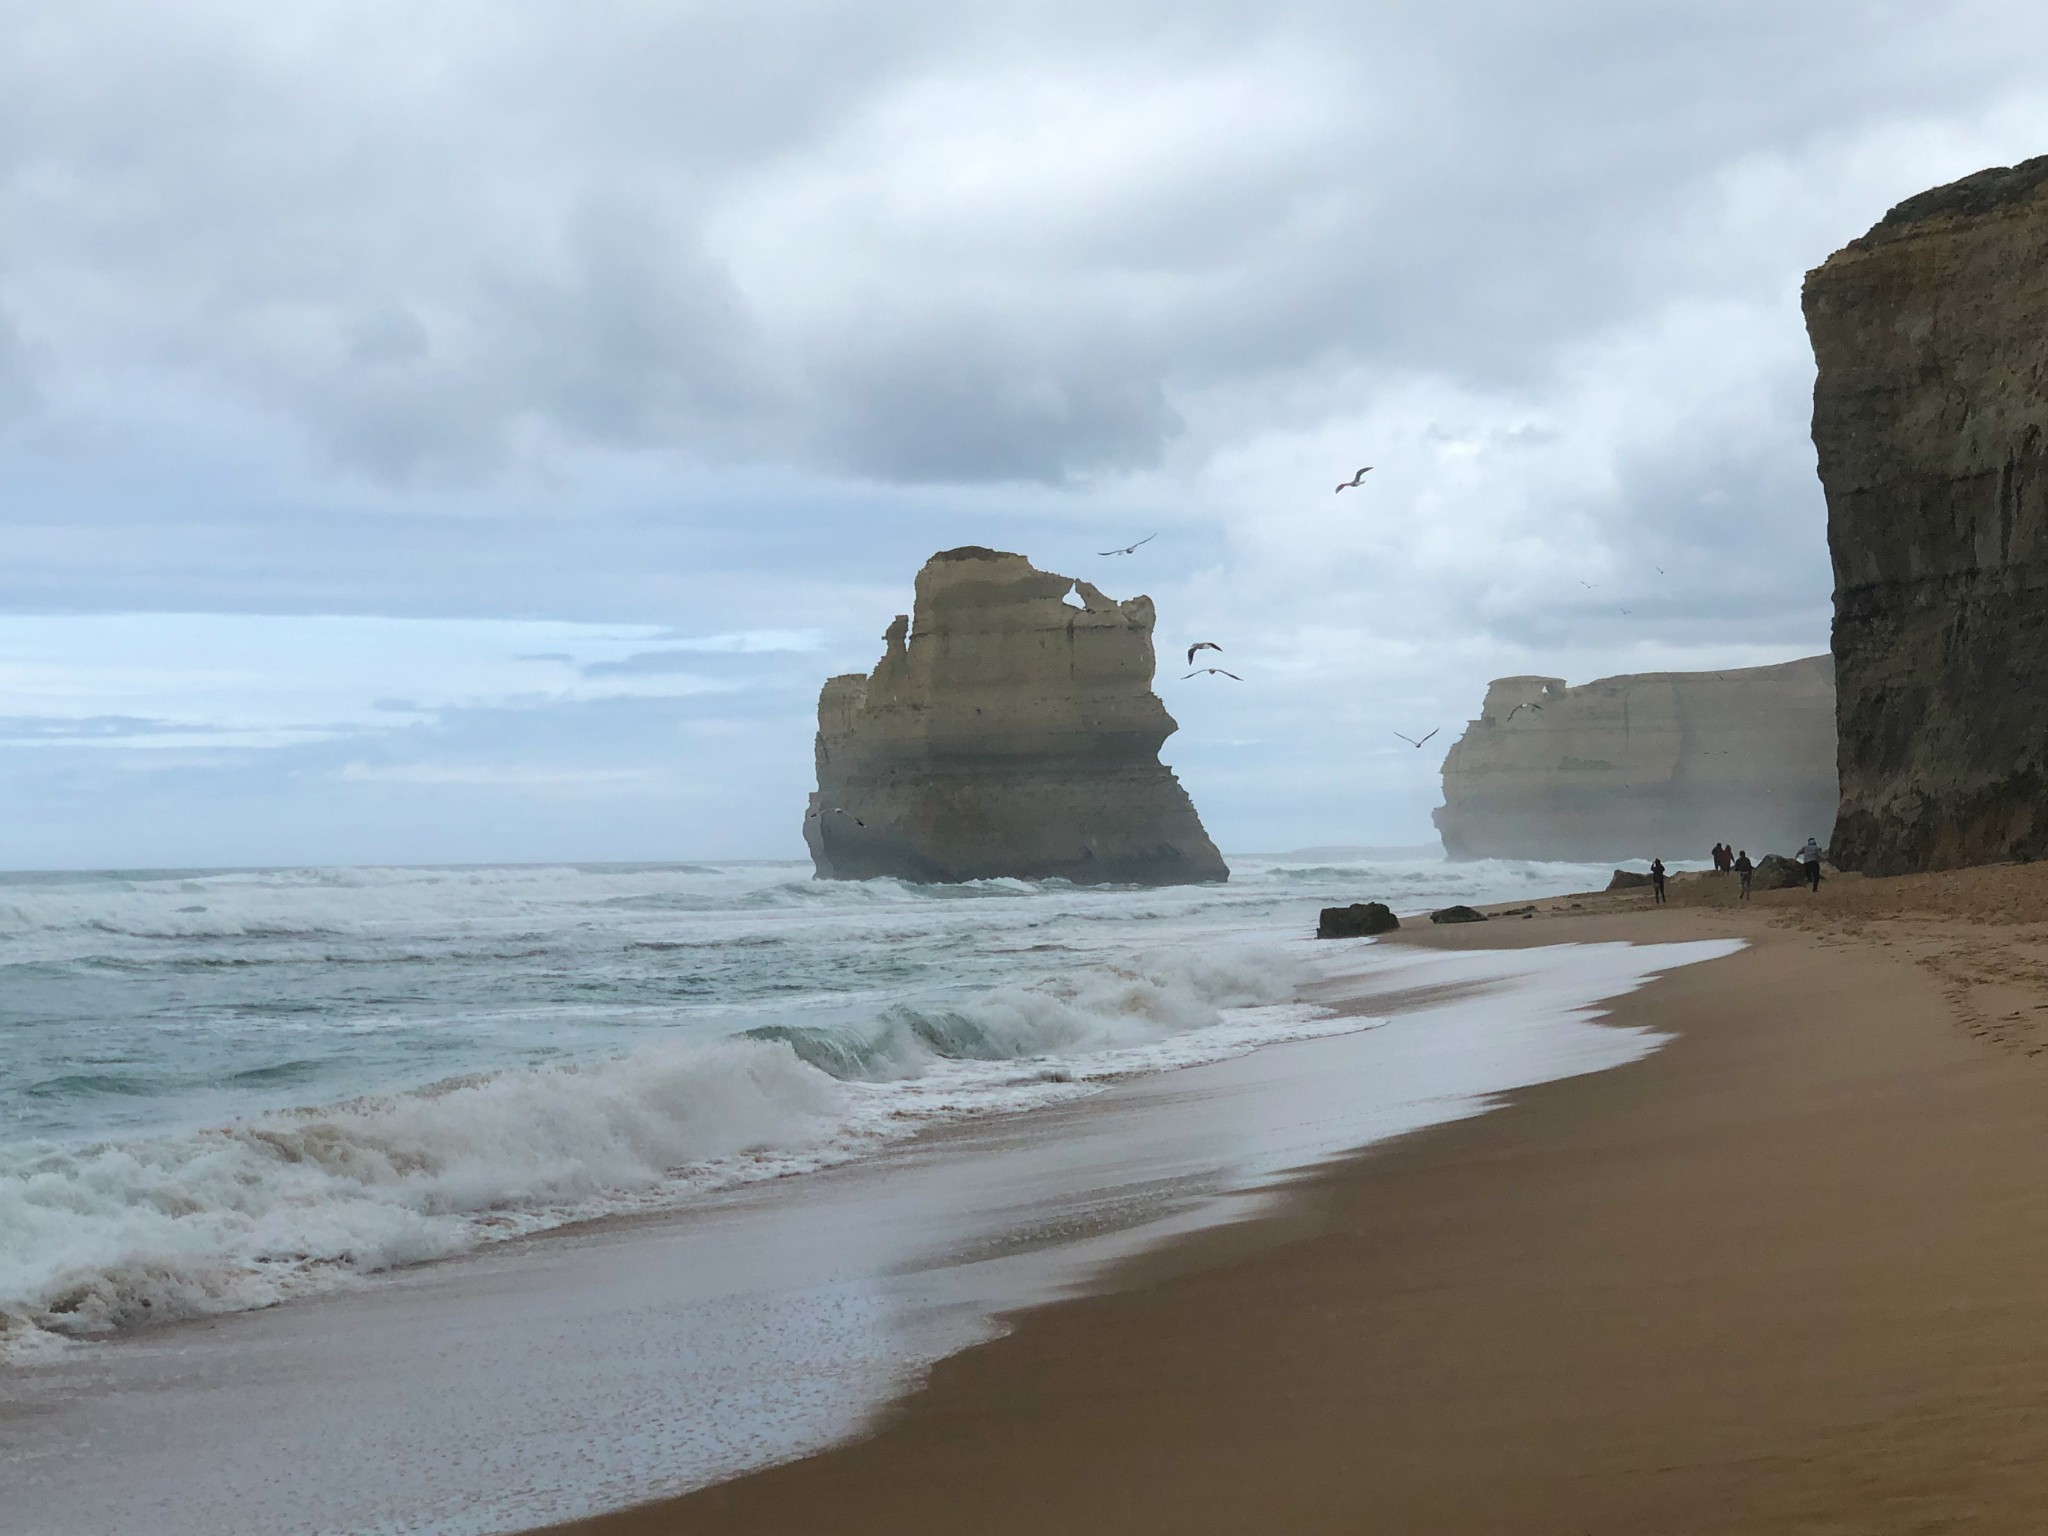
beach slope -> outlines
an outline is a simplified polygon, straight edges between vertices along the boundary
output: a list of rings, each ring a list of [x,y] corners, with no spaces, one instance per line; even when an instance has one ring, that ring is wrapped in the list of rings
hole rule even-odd
[[[1522,1091],[1504,1112],[1441,1126],[1312,1174],[1272,1216],[1192,1237],[1125,1267],[1097,1293],[1029,1312],[1006,1337],[952,1358],[863,1441],[671,1501],[562,1528],[594,1536],[718,1533],[1118,1532],[1867,1533],[2048,1530],[2048,1218],[2048,1080],[2034,1061],[2034,1004],[2048,1005],[2032,950],[2048,887],[2028,869],[1950,875],[1939,889],[1893,880],[1778,894],[1740,911],[1716,903],[1651,910],[1620,900],[1416,937],[1454,946],[1743,936],[1751,945],[1733,957],[1677,970],[1611,1007],[1613,1021],[1675,1030],[1673,1043],[1637,1064]],[[1967,975],[1943,959],[1963,929],[1979,944]]]

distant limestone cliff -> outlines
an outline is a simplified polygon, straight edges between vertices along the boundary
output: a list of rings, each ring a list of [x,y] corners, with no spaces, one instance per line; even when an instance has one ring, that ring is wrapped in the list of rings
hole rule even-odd
[[[1831,850],[1838,866],[1883,874],[2048,853],[2048,156],[1981,173],[1909,199],[1806,277],[1803,308],[1818,367],[1813,423],[1836,581],[1833,645],[1838,683],[1842,803]]]
[[[1453,858],[1502,857],[1540,859],[1704,858],[1715,841],[1729,840],[1755,854],[1798,847],[1809,835],[1825,840],[1836,811],[1835,704],[1830,657],[1818,656],[1779,665],[1719,672],[1624,675],[1570,687],[1556,677],[1510,677],[1491,683],[1481,710],[1442,764],[1445,804],[1433,814],[1446,849]]]
[[[1183,788],[1157,754],[1177,725],[1154,693],[1153,603],[1143,595],[1118,603],[1085,581],[1039,571],[1020,555],[969,546],[934,555],[916,577],[914,620],[900,615],[885,633],[885,654],[871,674],[833,676],[822,688],[816,744],[817,783],[805,817],[804,831],[819,878],[892,877],[932,883],[1001,877],[1063,878],[1086,883],[1172,884],[1227,880],[1228,870]]]

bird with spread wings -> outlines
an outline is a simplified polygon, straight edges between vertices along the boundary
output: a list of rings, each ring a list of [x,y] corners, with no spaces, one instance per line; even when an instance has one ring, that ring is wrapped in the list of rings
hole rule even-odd
[[[1368,465],[1358,469],[1350,480],[1340,483],[1335,490],[1340,493],[1344,489],[1361,487],[1363,475],[1371,471],[1372,467]]]
[[[1097,552],[1101,556],[1131,555],[1138,548],[1158,537],[1156,533],[1137,541],[1131,545],[1107,551]]]
[[[1437,734],[1440,728],[1435,728],[1419,740],[1410,738],[1399,732],[1394,732],[1399,738],[1418,749]]]
[[[1240,681],[1244,680],[1236,674],[1221,668],[1209,667],[1192,671],[1184,676],[1183,681],[1199,675],[1222,675]]]

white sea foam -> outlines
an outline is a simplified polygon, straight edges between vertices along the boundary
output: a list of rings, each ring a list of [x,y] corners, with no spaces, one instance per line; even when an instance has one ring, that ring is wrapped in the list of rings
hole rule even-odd
[[[493,1240],[604,1212],[672,1203],[709,1189],[833,1164],[945,1118],[1026,1108],[1083,1092],[1111,1077],[1224,1056],[1316,1029],[1317,1010],[1282,1005],[1306,971],[1299,945],[1172,951],[985,992],[940,1009],[898,1005],[866,1032],[774,1029],[722,1040],[658,1040],[608,1059],[497,1071],[317,1108],[273,1113],[195,1132],[69,1147],[29,1143],[0,1152],[0,1334],[18,1349],[49,1333],[85,1338],[135,1323],[255,1307],[351,1282],[363,1273],[453,1255]]]
[[[941,1119],[1027,1108],[1089,1091],[1105,1079],[1248,1051],[1263,1042],[1338,1027],[1293,1004],[1317,904],[1380,895],[1402,910],[1584,887],[1594,871],[1518,864],[1315,864],[1243,860],[1230,885],[1125,891],[998,879],[945,887],[814,880],[792,865],[289,870],[0,876],[0,981],[10,1009],[0,1048],[0,1354],[159,1319],[258,1306],[591,1214],[685,1202],[706,1189],[843,1162]]]
[[[716,1221],[665,1223],[489,1263],[483,1274],[335,1299],[336,1305],[102,1354],[68,1344],[34,1370],[0,1373],[0,1418],[9,1424],[8,1528],[133,1536],[313,1536],[338,1529],[480,1536],[578,1518],[811,1453],[851,1434],[935,1361],[1000,1331],[1000,1319],[1061,1293],[1146,1244],[1258,1208],[1247,1196],[1341,1151],[1482,1112],[1515,1087],[1623,1064],[1657,1047],[1653,1029],[1595,1027],[1598,1005],[1665,970],[1730,953],[1734,941],[1449,952],[1400,946],[1299,944],[1229,956],[1202,944],[1185,971],[1169,955],[1121,967],[1131,1007],[1109,1022],[1118,1045],[1006,1061],[929,1056],[914,1075],[840,1081],[808,1068],[855,1126],[865,1114],[911,1121],[1087,1091],[1087,1078],[1238,1053],[1289,1034],[1349,1031],[1364,1021],[1313,1017],[1287,1004],[1226,1009],[1198,1024],[1202,997],[1264,992],[1305,957],[1389,992],[1429,992],[1425,1004],[1342,1043],[1176,1089],[1136,1084],[1044,1135],[947,1136],[878,1177],[790,1187],[725,1209]],[[461,1090],[350,1129],[376,1143],[375,1177],[427,1178],[392,1154],[501,1138],[481,1176],[528,1153],[508,1106]],[[1039,984],[1056,995],[1061,1029],[1116,989],[1091,966]],[[603,1144],[646,1098],[624,1082],[594,1118]],[[165,1381],[175,1380],[179,1412],[163,1413]],[[726,1104],[749,1095],[729,1081],[715,1086]],[[353,1151],[339,1163],[363,1178],[365,1157]],[[517,1476],[506,1476],[506,1446],[518,1447]],[[540,1111],[571,1123],[547,1096]]]

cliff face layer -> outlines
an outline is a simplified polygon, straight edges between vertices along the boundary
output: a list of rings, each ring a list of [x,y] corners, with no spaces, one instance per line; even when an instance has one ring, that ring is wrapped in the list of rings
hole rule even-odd
[[[1228,871],[1183,788],[1157,754],[1176,724],[1152,691],[1154,608],[1148,597],[1115,602],[1087,582],[1036,570],[1023,556],[969,546],[935,555],[917,575],[913,620],[900,615],[885,635],[885,654],[871,674],[831,677],[821,691],[816,752],[818,786],[805,816],[805,833],[819,878],[895,877],[935,883],[999,877],[1068,879],[1088,883],[1172,884],[1227,879]]]
[[[1838,690],[1842,803],[1831,850],[1838,866],[1878,873],[1946,867],[2048,852],[2048,333],[2048,156],[1917,195],[1807,276],[1803,305],[1818,367],[1813,424],[1836,582],[1833,642]]]
[[[1633,857],[1704,858],[1714,842],[1728,840],[1755,853],[1825,837],[1836,810],[1835,703],[1830,657],[1820,656],[1780,665],[1709,673],[1666,673],[1619,676],[1572,687],[1555,678],[1513,676],[1490,684],[1481,713],[1444,758],[1444,804],[1434,816],[1450,856],[1604,861]]]

